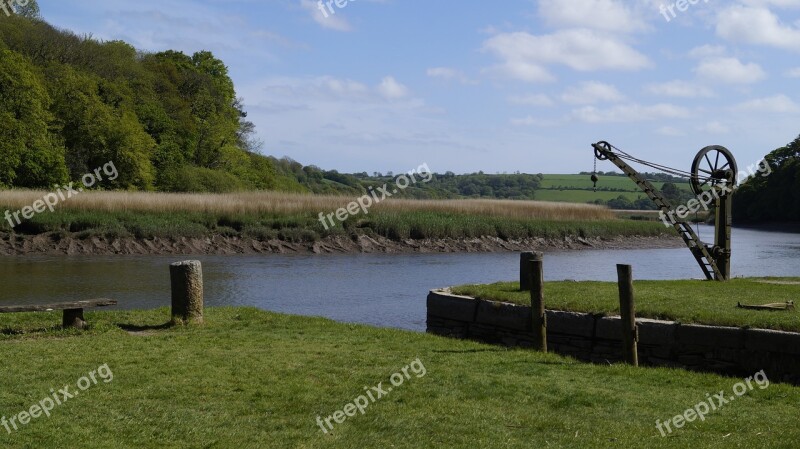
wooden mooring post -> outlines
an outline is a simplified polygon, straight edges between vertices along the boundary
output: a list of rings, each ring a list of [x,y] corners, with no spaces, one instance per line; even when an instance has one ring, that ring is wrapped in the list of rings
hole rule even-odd
[[[535,260],[542,261],[543,259],[543,253],[539,252],[522,252],[520,255],[520,269],[519,273],[520,285],[520,291],[529,291],[531,288],[532,279],[531,278],[531,267],[530,262]]]
[[[173,322],[196,323],[203,323],[203,282],[201,262],[194,260],[173,263],[170,265],[172,316]]]
[[[632,267],[629,265],[618,264],[617,266],[621,323],[623,350],[623,354],[625,362],[634,366],[638,366],[638,353],[637,349],[638,333],[635,318],[635,305],[632,274]]]
[[[533,343],[534,349],[547,353],[546,313],[545,309],[543,289],[544,285],[543,272],[543,261],[540,255],[538,260],[534,259],[529,262],[529,268],[531,283],[530,293],[531,299],[532,325]]]

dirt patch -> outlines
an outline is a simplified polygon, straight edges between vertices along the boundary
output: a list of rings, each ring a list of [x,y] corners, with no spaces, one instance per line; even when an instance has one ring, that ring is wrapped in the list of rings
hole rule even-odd
[[[630,249],[675,248],[683,246],[683,242],[675,236],[650,237],[621,237],[609,239],[570,237],[555,239],[533,238],[507,240],[495,237],[488,237],[457,239],[432,239],[395,241],[386,238],[361,235],[352,237],[342,236],[327,237],[315,242],[297,243],[278,240],[261,241],[253,239],[217,235],[203,238],[151,239],[93,237],[86,239],[47,233],[33,236],[4,233],[0,233],[0,255],[26,255],[30,254],[57,255],[209,255],[309,253],[316,254],[355,253],[445,253],[468,252],[495,252],[533,250]]]

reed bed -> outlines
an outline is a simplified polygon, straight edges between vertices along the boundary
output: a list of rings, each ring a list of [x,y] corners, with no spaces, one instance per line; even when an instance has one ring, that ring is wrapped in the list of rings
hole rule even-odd
[[[136,192],[106,192],[99,191],[82,193],[59,203],[57,207],[62,210],[93,212],[138,212],[165,213],[184,212],[214,214],[308,214],[331,213],[357,199],[349,196],[331,196],[274,192],[250,192],[223,194],[191,194]],[[419,200],[389,198],[372,206],[369,210],[391,213],[435,212],[462,215],[474,215],[523,219],[546,220],[613,220],[616,216],[608,209],[593,205],[531,201],[473,199],[459,200]],[[48,193],[44,191],[24,190],[8,190],[0,192],[0,207],[15,210],[28,206]]]

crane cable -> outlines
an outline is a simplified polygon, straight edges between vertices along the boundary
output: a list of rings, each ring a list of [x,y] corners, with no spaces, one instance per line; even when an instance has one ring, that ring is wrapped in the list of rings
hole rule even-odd
[[[609,143],[609,145],[617,154],[619,158],[635,162],[678,177],[693,179],[694,175],[690,172],[681,170],[639,159],[629,154]]]

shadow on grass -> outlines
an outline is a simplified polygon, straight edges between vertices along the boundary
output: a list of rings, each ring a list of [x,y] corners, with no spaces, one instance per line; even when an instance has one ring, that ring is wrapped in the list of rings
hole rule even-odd
[[[487,348],[488,349],[476,349],[454,350],[434,350],[431,352],[438,353],[453,353],[457,354],[464,353],[470,353],[493,352],[509,352],[509,349],[505,348],[495,348],[491,349]]]
[[[136,325],[119,323],[115,323],[116,326],[130,333],[142,333],[152,331],[171,329],[177,325],[171,321],[167,322],[162,324],[156,325]]]
[[[15,340],[15,337],[38,337],[42,336],[61,337],[73,336],[91,330],[91,325],[84,329],[77,329],[65,328],[61,326],[52,326],[48,327],[39,327],[27,328],[19,327],[15,328],[7,327],[0,329],[0,337],[9,337],[2,340]]]

